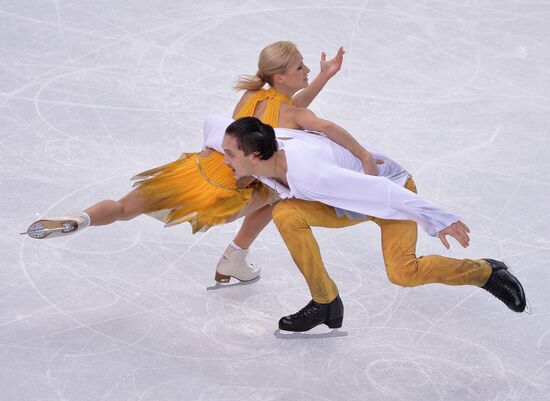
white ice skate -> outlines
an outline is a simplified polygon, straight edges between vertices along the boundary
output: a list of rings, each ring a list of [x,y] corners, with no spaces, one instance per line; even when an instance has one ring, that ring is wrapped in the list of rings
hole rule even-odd
[[[24,235],[26,234],[33,238],[38,239],[51,238],[63,235],[68,235],[76,232],[79,228],[83,228],[88,225],[85,216],[79,215],[58,217],[49,219],[43,219],[36,221],[29,226],[26,232],[20,234]]]
[[[215,277],[216,282],[221,283],[228,283],[231,277],[244,282],[253,280],[260,276],[261,269],[260,268],[248,262],[247,255],[248,257],[248,249],[237,250],[230,246],[228,246],[217,266]]]

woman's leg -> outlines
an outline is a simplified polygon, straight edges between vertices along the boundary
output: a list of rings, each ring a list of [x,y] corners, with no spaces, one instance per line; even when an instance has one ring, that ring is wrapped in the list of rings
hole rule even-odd
[[[248,262],[247,258],[248,254],[248,248],[267,224],[271,221],[271,213],[273,206],[270,205],[263,195],[255,190],[251,202],[244,207],[239,214],[232,217],[229,221],[233,221],[241,217],[245,216],[243,224],[233,242],[229,245],[219,261],[216,270],[215,281],[222,283],[227,283],[233,277],[241,281],[249,281],[258,277],[260,273],[260,268]]]
[[[236,245],[236,249],[244,249],[249,248],[252,243],[271,220],[271,214],[273,207],[271,204],[273,200],[273,194],[269,193],[269,199],[267,199],[258,191],[254,191],[250,202],[236,215],[228,219],[228,223],[234,221],[244,216],[244,221],[239,231],[233,241],[233,245]]]
[[[241,249],[249,248],[253,242],[271,220],[273,207],[272,205],[267,205],[249,214],[244,219],[244,221],[239,231],[232,242]]]
[[[126,221],[134,218],[143,213],[144,207],[144,200],[139,190],[138,189],[134,189],[119,200],[118,201],[110,200],[104,200],[97,203],[83,211],[90,217],[90,225],[93,226],[107,225],[117,221]]]
[[[144,208],[144,201],[139,190],[135,189],[117,201],[109,200],[104,200],[99,202],[82,212],[65,216],[38,220],[31,224],[27,230],[27,234],[35,239],[52,238],[58,236],[71,234],[79,230],[81,231],[89,225],[97,226],[110,224],[116,221],[123,220],[129,220],[141,214]]]

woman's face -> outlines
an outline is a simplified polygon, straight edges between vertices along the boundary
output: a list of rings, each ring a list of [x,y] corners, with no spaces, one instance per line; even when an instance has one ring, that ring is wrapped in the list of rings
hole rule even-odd
[[[297,91],[302,89],[308,86],[308,74],[310,70],[303,62],[303,58],[299,51],[297,51],[288,66],[286,71],[279,76],[283,79],[283,85],[292,90]]]

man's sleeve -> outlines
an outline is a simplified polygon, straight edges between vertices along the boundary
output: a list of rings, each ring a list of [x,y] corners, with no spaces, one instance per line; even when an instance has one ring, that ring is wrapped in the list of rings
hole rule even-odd
[[[311,175],[298,183],[299,189],[295,195],[303,199],[316,200],[331,206],[379,218],[398,220],[412,220],[416,222],[431,236],[437,236],[440,231],[455,222],[461,220],[460,216],[443,209],[401,186],[383,177],[367,175],[342,168],[336,167],[316,175],[314,179]]]

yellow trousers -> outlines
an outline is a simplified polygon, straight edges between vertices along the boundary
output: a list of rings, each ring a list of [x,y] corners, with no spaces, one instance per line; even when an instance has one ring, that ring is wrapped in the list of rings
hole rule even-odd
[[[369,217],[365,220],[352,220],[346,217],[338,217],[332,207],[318,202],[293,199],[289,199],[278,202],[273,211],[273,219],[294,261],[305,278],[314,301],[321,303],[330,303],[338,294],[337,286],[328,274],[323,263],[319,247],[310,227],[341,228],[367,221],[372,221],[379,225],[381,232],[381,243],[387,275],[392,283],[407,287],[433,283],[440,283],[450,285],[469,285],[482,286],[487,282],[492,270],[488,263],[483,260],[457,259],[434,255],[416,257],[417,225],[414,221],[404,220],[391,220]],[[405,187],[416,193],[414,181],[409,177]]]

